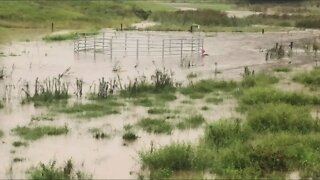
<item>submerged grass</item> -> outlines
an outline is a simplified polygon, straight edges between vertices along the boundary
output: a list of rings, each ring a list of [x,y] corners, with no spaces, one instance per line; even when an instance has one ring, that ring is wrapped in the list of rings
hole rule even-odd
[[[11,144],[15,147],[28,146],[28,143],[27,142],[19,141],[15,141]]]
[[[173,126],[168,122],[164,119],[160,119],[144,118],[139,121],[137,125],[149,133],[154,133],[158,134],[161,133],[170,134],[173,129]]]
[[[61,127],[49,126],[45,126],[31,127],[23,126],[21,127],[19,126],[11,130],[14,132],[14,133],[26,140],[36,140],[48,135],[49,136],[54,136],[58,135],[67,134],[69,130],[67,126]]]

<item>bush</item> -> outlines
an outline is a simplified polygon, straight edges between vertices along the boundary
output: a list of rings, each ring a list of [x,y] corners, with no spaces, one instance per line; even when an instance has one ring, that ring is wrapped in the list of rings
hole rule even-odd
[[[318,129],[314,119],[311,116],[310,109],[306,107],[296,107],[291,105],[285,104],[275,104],[264,104],[250,110],[249,111],[247,117],[248,124],[254,131],[258,132],[269,131],[273,132],[286,131],[294,132],[305,133]]]

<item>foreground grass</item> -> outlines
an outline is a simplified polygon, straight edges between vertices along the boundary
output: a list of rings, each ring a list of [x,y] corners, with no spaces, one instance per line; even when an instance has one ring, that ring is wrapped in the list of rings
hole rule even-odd
[[[47,164],[40,163],[39,165],[30,169],[28,178],[32,180],[47,179],[51,179],[70,180],[91,179],[92,179],[92,175],[87,174],[79,170],[76,170],[72,161],[68,160],[63,167],[56,167],[56,161],[51,162]]]
[[[29,127],[25,126],[21,127],[19,126],[11,130],[13,131],[13,132],[22,138],[26,140],[36,140],[41,138],[45,136],[54,136],[58,135],[67,134],[69,130],[67,127],[68,126],[61,127],[47,126]]]

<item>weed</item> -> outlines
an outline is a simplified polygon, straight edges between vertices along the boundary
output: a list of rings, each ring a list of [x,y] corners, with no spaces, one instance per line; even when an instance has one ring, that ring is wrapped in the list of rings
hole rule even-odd
[[[15,147],[26,146],[28,146],[28,143],[27,142],[19,141],[15,141],[11,144]]]
[[[4,135],[4,133],[1,129],[0,131],[0,137],[1,139]]]
[[[48,165],[41,163],[36,167],[30,169],[29,175],[29,179],[36,180],[43,179],[52,179],[71,180],[90,179],[92,179],[92,175],[87,174],[79,170],[75,170],[73,162],[70,160],[68,160],[63,167],[56,167],[56,161],[50,162]]]
[[[145,118],[141,120],[136,124],[146,131],[150,133],[163,133],[170,134],[173,128],[171,124],[165,120],[161,119],[157,119]]]
[[[63,127],[44,126],[34,127],[29,127],[25,126],[21,127],[19,126],[11,130],[19,136],[27,140],[36,140],[43,137],[47,135],[50,136],[58,135],[67,134],[69,130],[68,130],[67,126]]]

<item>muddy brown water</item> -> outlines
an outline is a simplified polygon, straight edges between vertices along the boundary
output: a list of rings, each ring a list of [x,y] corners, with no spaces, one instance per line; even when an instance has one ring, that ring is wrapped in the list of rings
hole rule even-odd
[[[95,60],[92,53],[82,53],[75,55],[73,51],[73,41],[46,43],[41,41],[17,42],[10,44],[1,45],[0,51],[5,53],[7,57],[0,57],[0,65],[5,68],[6,76],[5,80],[0,81],[0,91],[2,98],[5,93],[5,85],[13,84],[14,88],[11,95],[11,101],[7,102],[5,108],[0,110],[0,126],[5,134],[0,143],[0,157],[1,161],[0,172],[0,178],[26,178],[25,172],[31,167],[36,165],[40,162],[48,162],[56,159],[59,165],[71,158],[77,166],[92,174],[94,178],[125,179],[131,179],[136,177],[135,173],[140,169],[138,151],[148,150],[152,140],[156,147],[178,141],[197,142],[204,132],[200,129],[181,131],[175,130],[172,135],[162,135],[148,134],[142,131],[137,132],[140,137],[136,142],[123,146],[122,129],[125,124],[133,124],[141,118],[148,116],[145,108],[139,107],[132,107],[123,110],[121,114],[102,117],[89,120],[79,120],[66,116],[58,116],[56,121],[48,122],[39,122],[40,124],[59,125],[67,124],[71,131],[66,136],[46,137],[29,143],[27,147],[14,148],[11,143],[20,139],[10,131],[18,125],[22,126],[30,124],[31,116],[47,110],[40,108],[35,108],[31,105],[20,105],[21,87],[24,81],[31,82],[31,87],[36,78],[44,79],[48,77],[53,77],[70,67],[70,72],[63,80],[72,82],[70,92],[74,87],[75,78],[83,78],[87,90],[89,85],[97,82],[100,77],[112,78],[119,75],[125,84],[131,78],[144,74],[148,77],[158,68],[164,67],[173,71],[175,80],[185,83],[189,82],[186,77],[189,73],[194,72],[200,74],[198,79],[207,78],[214,78],[214,63],[217,63],[218,70],[222,72],[215,78],[224,79],[240,79],[244,66],[249,66],[256,70],[260,70],[271,65],[277,65],[276,61],[265,62],[265,53],[261,51],[271,47],[277,42],[285,44],[291,41],[297,41],[303,38],[312,38],[319,35],[318,31],[295,31],[290,32],[268,33],[264,35],[260,33],[217,33],[215,37],[205,37],[205,50],[209,55],[202,60],[196,62],[196,66],[189,68],[181,68],[179,57],[168,57],[163,61],[158,57],[143,57],[139,59],[138,67],[135,57],[120,58],[111,60],[102,54],[97,54]],[[223,118],[238,116],[234,111],[236,104],[231,98],[219,105],[209,106],[210,111],[202,112],[208,121],[213,121]],[[111,126],[111,138],[102,140],[95,140],[88,131],[90,127]],[[299,53],[291,61],[296,62],[306,61],[304,55]],[[115,63],[119,63],[122,71],[115,73],[112,70]],[[11,161],[16,157],[23,157],[25,161],[15,163]],[[169,108],[177,108],[180,103],[173,102]],[[176,32],[162,33],[172,36],[180,34]],[[201,102],[197,102],[196,104],[189,107],[201,107]],[[15,153],[9,152],[15,149]],[[18,56],[9,56],[14,54]]]

